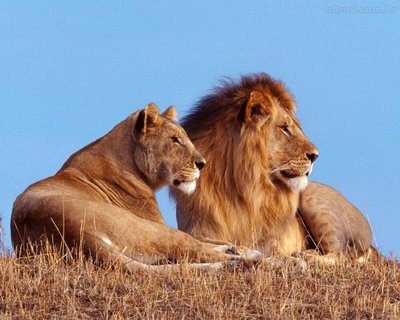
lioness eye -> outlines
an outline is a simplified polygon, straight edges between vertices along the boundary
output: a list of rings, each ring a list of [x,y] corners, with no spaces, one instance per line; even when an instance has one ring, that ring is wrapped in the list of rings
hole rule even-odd
[[[173,142],[178,144],[182,144],[182,143],[179,137],[175,136],[171,137],[171,138]]]

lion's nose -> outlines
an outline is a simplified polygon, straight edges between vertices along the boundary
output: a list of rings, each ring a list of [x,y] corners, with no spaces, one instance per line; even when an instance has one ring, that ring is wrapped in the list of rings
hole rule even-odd
[[[318,157],[320,155],[316,152],[313,152],[312,153],[308,153],[306,154],[307,158],[311,161],[312,164]]]
[[[206,162],[205,159],[201,158],[202,159],[196,159],[195,162],[196,167],[200,170],[203,170],[201,169],[205,166]]]

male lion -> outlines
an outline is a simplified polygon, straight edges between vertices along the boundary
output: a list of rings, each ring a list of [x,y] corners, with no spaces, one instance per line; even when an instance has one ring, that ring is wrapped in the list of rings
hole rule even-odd
[[[196,267],[217,267],[228,261],[242,259],[237,255],[230,255],[222,251],[235,251],[234,248],[220,247],[201,242],[182,232],[166,226],[157,205],[154,191],[164,185],[169,184],[189,195],[194,189],[202,167],[206,164],[204,158],[197,152],[184,131],[176,122],[176,111],[172,106],[160,115],[157,108],[153,103],[142,110],[134,113],[104,136],[72,155],[55,175],[31,185],[15,200],[11,222],[11,232],[14,249],[22,254],[31,243],[41,244],[46,238],[58,246],[66,245],[72,247],[83,245],[84,252],[103,260],[112,256],[125,262],[127,268],[133,270],[137,268],[158,269],[153,264],[164,262],[174,262],[184,259],[199,263],[211,262],[215,264],[192,264]]]
[[[210,241],[215,239],[255,248],[268,256],[273,254],[285,256],[316,247],[324,253],[344,253],[351,245],[359,255],[367,251],[371,244],[371,231],[369,225],[363,216],[335,190],[322,185],[313,183],[306,189],[310,173],[318,154],[316,147],[306,138],[295,115],[296,108],[293,98],[288,92],[283,83],[276,81],[266,74],[257,74],[243,77],[239,83],[225,83],[213,93],[203,98],[184,120],[182,125],[197,149],[204,155],[208,162],[199,180],[196,193],[189,195],[176,190],[171,191],[177,202],[177,217],[179,229],[189,233],[197,238]],[[305,195],[300,199],[300,194],[303,190]]]

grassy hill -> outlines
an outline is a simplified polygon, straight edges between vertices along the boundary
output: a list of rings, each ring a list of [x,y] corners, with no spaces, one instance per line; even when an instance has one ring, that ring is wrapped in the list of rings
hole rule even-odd
[[[343,262],[333,267],[310,265],[304,272],[282,260],[282,264],[273,266],[266,263],[251,269],[194,271],[183,265],[180,271],[161,274],[151,274],[141,271],[129,275],[111,261],[100,267],[85,259],[74,259],[50,252],[47,254],[21,259],[3,253],[0,259],[0,318],[47,319],[124,319],[128,318],[149,319],[400,319],[400,267],[396,261],[380,261],[363,265],[347,262]]]

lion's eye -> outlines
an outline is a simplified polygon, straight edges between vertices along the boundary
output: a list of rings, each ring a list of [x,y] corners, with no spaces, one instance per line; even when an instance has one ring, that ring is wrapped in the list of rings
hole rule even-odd
[[[180,144],[181,146],[182,142],[181,139],[179,137],[175,136],[171,137],[172,142],[178,144]]]
[[[290,135],[291,133],[290,129],[288,125],[284,125],[280,127],[282,128],[281,129],[286,135]]]

